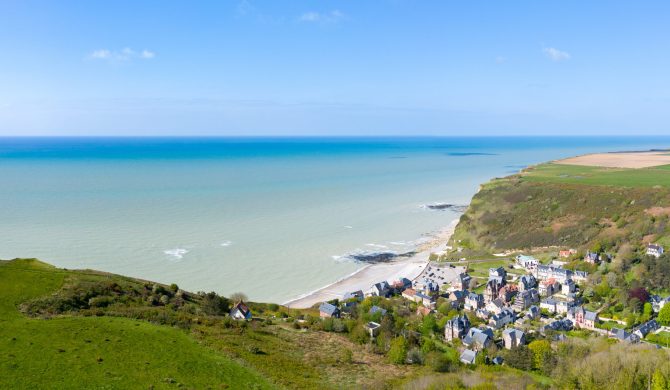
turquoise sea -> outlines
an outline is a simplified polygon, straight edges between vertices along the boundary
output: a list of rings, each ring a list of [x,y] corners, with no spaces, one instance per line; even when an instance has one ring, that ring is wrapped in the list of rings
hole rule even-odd
[[[405,251],[420,240],[458,217],[454,211],[429,210],[421,206],[432,203],[466,204],[482,182],[518,171],[529,164],[596,151],[633,150],[670,147],[670,138],[648,137],[507,137],[448,137],[442,138],[0,138],[0,258],[37,257],[61,267],[97,269],[180,285],[187,290],[212,290],[225,294],[242,291],[254,300],[282,302],[331,283],[363,266],[345,256],[356,251]]]

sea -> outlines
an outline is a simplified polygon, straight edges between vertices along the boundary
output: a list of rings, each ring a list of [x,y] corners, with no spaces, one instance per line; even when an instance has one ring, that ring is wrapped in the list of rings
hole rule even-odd
[[[253,300],[281,303],[334,282],[366,265],[351,254],[410,251],[461,215],[459,207],[432,210],[427,204],[466,206],[482,182],[515,173],[534,163],[598,151],[642,150],[670,148],[670,137],[271,137],[263,138],[153,137],[0,137],[0,259],[37,258],[62,268],[95,269],[167,283],[175,283],[189,291],[214,291],[221,294],[241,292]]]

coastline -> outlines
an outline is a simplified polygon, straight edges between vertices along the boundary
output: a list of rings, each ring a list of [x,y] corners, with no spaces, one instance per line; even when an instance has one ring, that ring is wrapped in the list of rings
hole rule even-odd
[[[434,238],[419,247],[416,254],[406,259],[392,261],[385,263],[369,264],[342,278],[326,286],[283,303],[287,307],[300,309],[309,308],[318,303],[334,299],[342,298],[344,294],[359,290],[366,291],[374,284],[385,280],[389,283],[402,277],[409,279],[413,281],[421,275],[429,263],[429,257],[431,253],[438,253],[445,250],[445,246],[452,235],[459,219],[456,219],[439,231]]]

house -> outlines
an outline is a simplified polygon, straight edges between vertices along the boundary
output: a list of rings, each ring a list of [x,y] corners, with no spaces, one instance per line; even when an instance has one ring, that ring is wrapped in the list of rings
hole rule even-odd
[[[477,309],[475,312],[476,317],[484,320],[488,320],[488,319],[492,314],[491,312],[485,309]]]
[[[477,353],[477,351],[474,351],[469,349],[465,349],[460,356],[460,360],[462,363],[467,364],[474,365],[476,361]]]
[[[502,365],[504,361],[503,357],[499,356],[496,356],[491,360],[492,364],[497,365]]]
[[[592,252],[588,251],[590,252],[587,252],[583,260],[588,263],[592,264],[596,264],[596,265],[600,263],[600,256],[598,253]]]
[[[323,318],[339,318],[340,316],[340,311],[337,306],[331,304],[326,302],[323,302],[319,307],[320,317]]]
[[[484,307],[484,299],[482,294],[478,294],[473,292],[471,292],[465,297],[464,306],[465,310],[475,311],[480,308]]]
[[[612,338],[614,338],[622,342],[632,343],[636,343],[640,341],[640,337],[636,334],[627,332],[625,329],[616,328],[612,328],[609,335]]]
[[[485,302],[489,302],[498,298],[499,291],[506,283],[504,278],[498,277],[493,277],[488,280],[484,292],[484,298]]]
[[[374,315],[378,313],[380,313],[380,318],[384,317],[387,313],[387,310],[382,308],[375,305],[374,306],[373,305],[369,311],[369,312],[370,315]]]
[[[646,248],[646,254],[650,256],[653,256],[657,258],[664,254],[664,249],[662,246],[655,244],[648,244]]]
[[[544,280],[540,283],[539,290],[540,295],[547,297],[552,296],[560,290],[560,283],[553,278],[548,279]]]
[[[463,343],[470,348],[479,351],[488,348],[493,342],[493,331],[489,328],[470,328],[467,334],[463,339]]]
[[[401,293],[402,297],[411,301],[417,302],[421,299],[416,296],[417,292],[417,291],[411,288],[408,288]]]
[[[236,320],[249,320],[252,318],[252,314],[248,306],[242,301],[240,301],[232,307],[229,313],[230,317]]]
[[[406,278],[400,278],[392,283],[392,288],[398,293],[400,293],[404,291],[404,290],[412,287],[412,281]]]
[[[526,344],[525,336],[524,332],[520,330],[513,328],[508,328],[503,331],[503,344],[506,349],[512,349],[520,346]]]
[[[472,280],[471,276],[467,273],[460,273],[454,281],[452,281],[452,287],[457,290],[466,290],[470,288],[470,284]]]
[[[386,281],[382,281],[384,282],[376,283],[367,291],[366,296],[374,296],[387,297],[391,294],[391,289],[389,285]]]
[[[567,250],[563,250],[559,251],[559,257],[562,258],[568,258],[573,255],[577,253],[578,252],[574,249],[571,249]]]
[[[589,272],[576,270],[571,278],[577,282],[579,282],[586,281],[588,277],[588,273]]]
[[[535,276],[537,279],[544,280],[552,278],[561,283],[568,279],[572,279],[573,272],[569,270],[563,268],[550,265],[539,265],[535,270]]]
[[[574,323],[576,327],[584,329],[588,329],[592,330],[596,328],[596,324],[598,323],[598,312],[588,311],[581,307],[577,307],[570,311],[570,316],[574,319]]]
[[[571,320],[567,319],[563,319],[561,320],[557,320],[550,323],[542,328],[542,332],[545,332],[550,330],[553,331],[569,331],[573,329],[573,323]]]
[[[528,290],[536,287],[537,285],[537,281],[535,277],[531,274],[527,274],[520,277],[519,281],[517,284],[518,289],[520,292]]]
[[[455,290],[448,294],[447,298],[451,304],[451,305],[454,309],[458,309],[463,306],[463,305],[465,301],[465,297],[467,296],[468,292],[467,290],[463,291],[464,290]]]
[[[516,257],[516,264],[521,267],[527,270],[533,270],[539,265],[539,261],[535,258],[533,256],[519,255],[517,256]]]
[[[415,301],[418,302],[422,303],[423,305],[427,307],[434,308],[436,303],[434,298],[430,296],[424,294],[418,291],[415,295]]]
[[[485,307],[487,311],[493,314],[499,314],[505,307],[505,306],[501,299],[496,299],[487,303]]]
[[[534,320],[540,318],[541,314],[540,308],[538,306],[532,305],[534,306],[529,307],[526,313],[526,317],[528,317],[532,320]]]
[[[659,329],[660,327],[656,320],[651,320],[639,326],[633,333],[639,337],[641,339],[645,338],[648,334],[653,332]]]
[[[489,325],[496,329],[499,329],[503,327],[508,324],[515,322],[515,316],[512,310],[506,308],[498,314],[494,314],[489,320]]]
[[[446,322],[445,327],[445,341],[451,341],[455,339],[461,339],[466,336],[467,333],[471,326],[471,324],[466,314],[461,316],[456,316]]]
[[[571,302],[565,301],[556,301],[556,313],[561,314],[567,314],[574,306],[575,305]]]
[[[554,298],[549,298],[542,301],[541,300],[540,307],[541,309],[545,309],[551,313],[556,313],[556,306],[557,302]]]
[[[567,279],[561,286],[561,290],[562,294],[567,295],[575,292],[576,290],[575,282],[571,279]]]
[[[361,301],[363,300],[364,296],[363,292],[360,290],[358,290],[353,292],[349,292],[343,295],[342,300],[343,301],[348,301],[352,300]]]
[[[500,299],[505,303],[509,303],[517,293],[518,289],[516,285],[510,285],[508,284],[502,287],[501,287],[498,293],[498,299]]]
[[[670,302],[670,296],[663,298],[657,295],[651,295],[649,299],[652,305],[653,311],[657,313],[664,307],[666,303]]]
[[[521,312],[533,305],[539,303],[540,297],[538,290],[533,288],[533,289],[526,290],[519,293],[516,297],[513,305],[512,306],[513,309],[518,312]]]
[[[507,274],[504,268],[501,266],[502,267],[494,268],[490,268],[489,271],[489,278],[502,278],[503,280],[506,278]]]
[[[366,330],[370,336],[372,338],[376,337],[379,333],[382,326],[378,323],[374,322],[370,321],[372,322],[367,322],[364,326]]]

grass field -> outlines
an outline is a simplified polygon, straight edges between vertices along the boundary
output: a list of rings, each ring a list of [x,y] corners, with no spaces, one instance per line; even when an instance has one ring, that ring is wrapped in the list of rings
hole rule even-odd
[[[10,262],[0,262],[0,382],[0,388],[79,388],[83,386],[90,388],[176,388],[180,386],[187,388],[223,388],[233,385],[237,388],[274,388],[266,380],[251,370],[199,344],[180,329],[155,325],[144,321],[107,317],[65,317],[43,320],[24,317],[17,309],[18,303],[56,291],[68,276],[67,271],[59,270],[37,261],[22,260]]]
[[[522,176],[525,180],[537,182],[544,182],[574,184],[601,185],[632,187],[651,187],[655,186],[670,187],[670,165],[661,166],[650,168],[633,169],[607,168],[588,166],[569,165],[550,163],[546,163],[533,167],[525,171]]]

